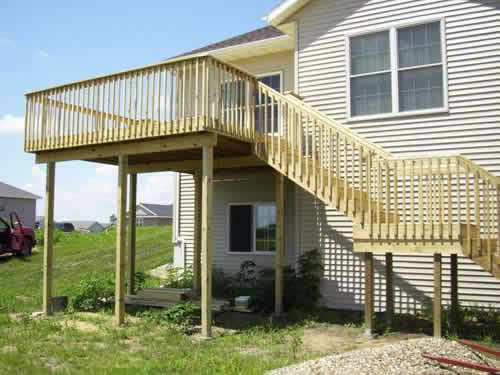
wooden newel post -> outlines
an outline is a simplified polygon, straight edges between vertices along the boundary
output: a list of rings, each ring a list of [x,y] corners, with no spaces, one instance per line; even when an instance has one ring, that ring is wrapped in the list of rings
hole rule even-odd
[[[126,155],[119,155],[118,176],[118,195],[117,208],[116,249],[115,302],[115,325],[121,325],[124,321],[124,313],[125,309],[124,300],[125,274],[126,234],[126,213],[127,191],[127,181],[128,159]]]
[[[284,177],[281,173],[277,172],[275,173],[276,185],[276,242],[275,265],[275,314],[280,316],[283,312],[283,269],[284,247]]]
[[[43,278],[43,313],[46,315],[52,315],[53,312],[52,305],[53,273],[53,245],[54,223],[54,211],[55,161],[47,163],[46,179],[45,202],[44,242],[44,255]]]
[[[441,308],[442,300],[441,288],[442,276],[442,255],[438,253],[434,253],[434,292],[433,315],[433,326],[434,337],[441,337]]]
[[[130,174],[130,181],[129,204],[129,226],[128,241],[129,239],[128,248],[128,274],[127,293],[131,295],[135,293],[135,276],[136,254],[136,216],[137,194],[137,174],[133,173],[134,174]]]
[[[205,337],[211,337],[212,333],[212,242],[212,220],[213,198],[213,146],[204,146],[202,151],[203,155],[202,166],[202,221],[201,246],[202,250],[201,255],[202,256],[201,263],[201,287],[202,291],[201,300],[202,335]]]
[[[365,313],[365,333],[372,336],[374,327],[373,321],[374,309],[374,266],[373,253],[365,253],[365,266]]]

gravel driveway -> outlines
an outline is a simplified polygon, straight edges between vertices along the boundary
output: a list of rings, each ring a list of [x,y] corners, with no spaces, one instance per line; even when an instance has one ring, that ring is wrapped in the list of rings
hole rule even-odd
[[[424,374],[428,375],[435,374],[480,374],[477,372],[457,367],[441,367],[436,362],[427,360],[421,357],[421,353],[429,353],[477,363],[487,364],[493,366],[500,367],[500,363],[485,359],[483,355],[478,355],[466,347],[456,342],[442,339],[425,338],[410,340],[398,343],[339,354],[305,362],[301,364],[270,371],[266,375],[284,375],[309,374],[316,375],[353,374],[357,375],[368,374],[372,375],[383,374]]]

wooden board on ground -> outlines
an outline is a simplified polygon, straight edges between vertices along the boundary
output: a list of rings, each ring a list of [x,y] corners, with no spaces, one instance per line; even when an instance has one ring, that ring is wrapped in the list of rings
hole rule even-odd
[[[146,288],[138,291],[137,296],[147,298],[159,299],[174,303],[188,300],[191,295],[191,289],[162,288]]]

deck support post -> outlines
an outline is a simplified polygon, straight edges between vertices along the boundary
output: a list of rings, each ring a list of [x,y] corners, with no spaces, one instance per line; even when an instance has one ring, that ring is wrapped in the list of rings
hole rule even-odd
[[[127,293],[131,295],[135,294],[135,277],[136,255],[136,222],[137,188],[137,174],[130,174],[129,208],[129,220],[128,227],[129,225],[128,242],[128,276]]]
[[[202,292],[201,299],[201,314],[202,336],[207,337],[211,337],[212,333],[212,258],[212,220],[213,198],[213,146],[203,146],[202,152],[203,156],[202,163],[202,211],[201,258],[201,288]]]
[[[450,259],[451,277],[451,300],[452,322],[454,330],[458,330],[458,310],[459,306],[458,287],[458,254],[452,254]]]
[[[275,262],[275,315],[280,316],[283,312],[283,269],[284,247],[284,189],[285,183],[284,176],[279,172],[275,172],[276,202],[276,239]]]
[[[193,294],[196,296],[200,296],[201,292],[201,236],[202,198],[202,179],[201,170],[197,169],[194,173],[195,190],[194,225],[194,248],[193,271]]]
[[[365,333],[370,336],[373,334],[374,324],[373,320],[374,310],[374,264],[373,253],[365,253],[364,259],[365,277]]]
[[[392,324],[394,312],[394,301],[393,278],[393,253],[386,253],[385,257],[386,259],[386,321],[389,326]]]
[[[53,245],[54,223],[54,210],[55,162],[48,162],[47,165],[46,177],[45,200],[44,242],[44,254],[43,277],[43,313],[46,315],[52,315],[53,311],[52,297],[53,283]]]
[[[442,255],[439,253],[434,253],[434,290],[433,313],[433,327],[434,337],[441,337],[441,316],[442,294],[441,286],[442,280]]]
[[[119,155],[118,173],[117,206],[116,249],[115,288],[115,325],[120,326],[124,321],[124,314],[125,309],[124,298],[125,274],[126,230],[126,214],[127,190],[128,157],[124,155]]]

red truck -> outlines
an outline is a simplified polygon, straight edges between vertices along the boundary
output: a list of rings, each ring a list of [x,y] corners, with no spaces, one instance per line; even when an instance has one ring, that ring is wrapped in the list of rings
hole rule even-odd
[[[9,216],[9,222],[0,217],[0,254],[8,253],[12,253],[16,255],[27,256],[32,255],[32,248],[35,246],[36,242],[34,231],[32,227],[23,226],[16,212],[11,212]]]

